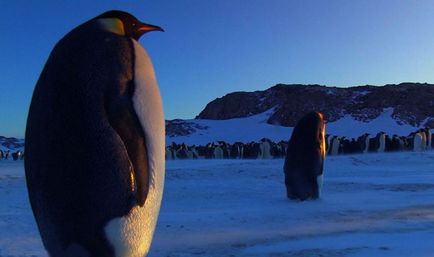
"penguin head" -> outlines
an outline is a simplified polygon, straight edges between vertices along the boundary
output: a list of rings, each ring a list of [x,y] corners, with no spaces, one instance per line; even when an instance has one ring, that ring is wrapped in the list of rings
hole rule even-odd
[[[103,13],[92,20],[96,20],[103,29],[112,32],[116,34],[125,36],[133,38],[137,40],[144,34],[151,31],[164,31],[161,27],[144,23],[140,21],[135,17],[129,13],[122,11],[117,10],[114,10]]]

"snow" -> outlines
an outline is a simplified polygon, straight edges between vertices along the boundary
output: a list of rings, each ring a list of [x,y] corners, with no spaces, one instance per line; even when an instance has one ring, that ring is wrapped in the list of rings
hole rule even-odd
[[[43,248],[31,210],[27,195],[27,191],[25,183],[23,161],[2,160],[0,163],[0,247],[0,256],[21,256],[25,257],[29,256],[46,256],[45,252]]]
[[[179,143],[185,143],[189,145],[198,144],[204,145],[210,142],[223,141],[230,143],[238,141],[246,143],[253,141],[258,141],[265,137],[277,142],[281,140],[289,140],[293,128],[267,124],[268,117],[273,113],[274,107],[266,112],[249,117],[224,120],[216,120],[194,119],[185,121],[209,127],[206,129],[198,129],[195,133],[186,136],[166,137],[166,143],[171,144],[172,142]],[[367,132],[374,137],[378,132],[383,131],[390,136],[394,134],[405,136],[419,128],[406,124],[400,125],[392,118],[393,108],[386,108],[377,118],[367,122],[363,122],[355,119],[350,115],[346,115],[340,119],[334,122],[328,122],[326,125],[326,134],[356,138]]]
[[[431,256],[434,251],[434,175],[434,151],[355,155],[327,157],[325,165],[325,174],[321,200],[301,202],[287,200],[283,180],[283,160],[201,160],[167,161],[166,166],[166,183],[160,215],[149,257],[166,256],[170,257],[211,256],[346,256],[354,257],[373,256]],[[28,202],[22,161],[0,161],[0,256],[47,256],[43,249]]]
[[[390,136],[396,134],[402,136],[407,136],[411,132],[417,130],[417,128],[407,124],[403,125],[399,125],[392,117],[393,112],[393,108],[386,108],[379,116],[368,123],[356,120],[350,115],[346,115],[340,119],[334,122],[327,123],[326,128],[326,133],[335,135],[344,136],[352,138],[356,138],[361,135],[368,132],[371,136],[375,136],[378,132],[383,131]]]
[[[185,121],[208,127],[207,129],[198,129],[195,133],[186,136],[170,137],[166,137],[166,144],[171,144],[172,142],[181,143],[185,143],[189,145],[198,144],[204,145],[210,142],[215,142],[221,140],[231,143],[238,141],[245,142],[258,141],[265,137],[275,141],[279,141],[283,139],[287,140],[293,128],[271,125],[266,123],[267,119],[273,112],[274,108],[260,114],[251,116],[244,118],[237,118],[225,120],[205,120],[205,119],[189,120]]]
[[[354,100],[358,98],[366,95],[372,92],[369,90],[363,90],[361,91],[354,91],[352,97],[353,101]]]

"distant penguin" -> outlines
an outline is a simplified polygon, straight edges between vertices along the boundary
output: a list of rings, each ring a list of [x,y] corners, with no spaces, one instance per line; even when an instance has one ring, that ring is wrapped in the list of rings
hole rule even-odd
[[[224,155],[222,147],[219,145],[215,147],[214,150],[213,154],[213,158],[218,159],[223,159]]]
[[[364,141],[363,142],[362,147],[363,145],[362,150],[363,153],[368,153],[369,148],[369,144],[370,140],[369,135],[370,134],[366,133],[362,136]]]
[[[193,159],[194,157],[194,153],[189,149],[188,148],[187,155],[187,159]]]
[[[401,139],[397,136],[399,135],[394,134],[392,137],[391,141],[391,145],[390,150],[393,151],[398,151],[402,150],[402,146]]]
[[[199,158],[199,154],[197,150],[195,145],[191,146],[193,147],[189,147],[189,155],[190,153],[193,159],[197,159]]]
[[[214,148],[215,148],[214,144],[208,143],[205,150],[204,151],[204,155],[206,159],[210,159],[214,158]]]
[[[260,144],[255,142],[251,142],[246,145],[245,144],[244,153],[244,157],[250,159],[257,159],[261,157]]]
[[[425,128],[426,138],[427,142],[426,145],[427,147],[425,148],[430,149],[432,148],[431,146],[432,134],[430,128]]]
[[[19,159],[19,151],[15,152],[13,152],[12,155],[13,160],[15,161]]]
[[[385,151],[388,152],[392,151],[392,140],[389,136],[389,135],[386,134],[385,137]]]
[[[378,147],[377,152],[381,152],[381,153],[385,152],[386,148],[386,136],[384,132],[379,132],[376,139],[378,140]]]
[[[337,155],[339,154],[340,142],[339,138],[337,136],[333,136],[331,139],[330,144],[330,146],[328,154],[331,155]]]
[[[188,157],[188,149],[186,145],[184,144],[186,143],[181,143],[183,144],[179,145],[175,152],[176,158],[179,159],[187,159]]]
[[[322,185],[324,158],[325,160],[325,125],[322,114],[318,112],[311,112],[304,116],[297,124],[294,129],[288,145],[287,153],[284,166],[285,182],[288,198],[302,200],[319,198]]]
[[[230,154],[230,158],[233,159],[239,158],[239,154],[240,150],[238,145],[236,144],[238,143],[235,143],[231,145]]]
[[[339,141],[338,154],[343,154],[344,152],[344,141],[345,139],[346,141],[345,136],[342,137],[338,139]]]
[[[423,135],[419,132],[417,132],[413,134],[413,151],[423,151],[424,149],[424,140]]]
[[[159,27],[142,23],[129,13],[118,11],[108,11],[75,28],[60,40],[53,49],[35,87],[28,115],[25,142],[26,155],[25,162],[26,177],[30,202],[44,245],[51,257],[77,257],[146,256],[149,250],[159,212],[164,182],[165,162],[165,124],[161,99],[150,58],[138,40],[145,32],[163,30]]]
[[[279,143],[274,143],[273,141],[270,152],[273,159],[274,158],[282,158],[284,156],[283,153],[283,148],[281,144]]]
[[[173,160],[174,158],[172,150],[170,146],[167,146],[165,149],[165,159],[168,160]]]
[[[261,158],[264,159],[270,159],[271,157],[271,149],[270,140],[268,139],[263,138],[262,140],[261,138],[260,148]]]
[[[344,137],[341,139],[341,143],[342,153],[344,154],[348,154],[352,153],[351,145],[351,141],[348,139]]]
[[[420,136],[421,134],[422,140],[421,147],[422,151],[426,150],[427,146],[427,135],[425,130],[424,129],[420,129],[419,132]]]
[[[230,157],[230,145],[223,141],[219,141],[219,145],[222,150],[223,156],[222,158],[227,159]]]
[[[231,147],[230,152],[230,158],[235,159],[242,159],[243,157],[243,143],[239,142],[235,142]]]

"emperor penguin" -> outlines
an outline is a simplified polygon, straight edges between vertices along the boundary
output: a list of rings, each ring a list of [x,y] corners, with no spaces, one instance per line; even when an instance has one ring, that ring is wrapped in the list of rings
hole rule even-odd
[[[218,145],[214,148],[213,154],[213,158],[218,159],[223,159],[223,154],[224,156],[223,149],[221,146],[221,144],[220,144]]]
[[[426,150],[427,146],[427,134],[425,129],[420,129],[419,132],[422,137],[422,146],[421,144],[422,150]]]
[[[386,134],[383,132],[379,132],[377,135],[376,139],[377,141],[378,146],[377,151],[378,152],[385,152],[386,148]]]
[[[27,120],[25,148],[26,152],[25,164],[26,178],[30,202],[44,246],[51,257],[134,257],[147,255],[150,247],[159,212],[164,183],[165,161],[165,125],[161,97],[150,58],[138,41],[143,34],[152,31],[163,31],[160,27],[143,23],[129,13],[115,10],[106,12],[80,25],[64,36],[54,47],[35,86]]]
[[[362,152],[364,153],[368,153],[369,149],[369,144],[370,140],[369,135],[370,134],[366,133],[363,135],[365,136],[364,139],[364,143]]]
[[[429,127],[427,127],[423,130],[425,130],[426,136],[426,149],[428,150],[432,148],[431,146],[432,142],[431,144],[432,139],[432,135],[431,131]]]
[[[413,151],[423,151],[424,149],[423,145],[424,141],[424,139],[422,133],[421,134],[419,130],[418,132],[414,133],[413,138]]]
[[[261,159],[270,159],[271,157],[271,152],[270,154],[271,147],[270,142],[272,142],[268,139],[264,138],[262,139],[261,140],[260,145],[261,155]]]
[[[331,140],[330,146],[331,145],[329,152],[329,155],[338,155],[339,153],[340,140],[337,136],[333,136]]]
[[[320,197],[323,178],[323,170],[325,155],[325,124],[322,113],[317,112],[312,112],[305,115],[296,125],[293,130],[288,146],[287,153],[284,165],[285,183],[287,191],[287,197],[291,199],[305,200],[310,199],[316,199]]]

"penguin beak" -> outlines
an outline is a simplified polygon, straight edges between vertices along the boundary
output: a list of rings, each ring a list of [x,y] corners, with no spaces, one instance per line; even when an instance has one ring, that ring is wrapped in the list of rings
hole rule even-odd
[[[165,32],[163,31],[165,30],[160,27],[154,25],[143,23],[142,22],[137,30],[139,31],[143,31],[143,33],[145,33],[151,31],[160,31]]]
[[[164,32],[164,31],[161,27],[149,24],[141,23],[138,28],[137,31],[142,33],[143,34],[147,32],[154,31],[159,31]]]
[[[137,40],[144,34],[148,32],[155,31],[160,31],[164,32],[164,31],[161,27],[149,24],[144,23],[140,23],[134,32],[133,38],[134,38]]]

